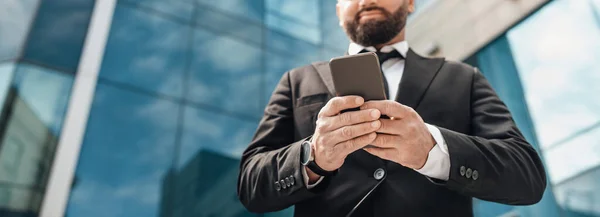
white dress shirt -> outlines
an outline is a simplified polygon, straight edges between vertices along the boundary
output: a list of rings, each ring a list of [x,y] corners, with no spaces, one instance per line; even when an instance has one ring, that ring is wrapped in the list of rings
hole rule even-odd
[[[420,169],[415,171],[429,177],[447,181],[449,177],[450,167],[450,160],[447,145],[440,131],[437,127],[426,123],[426,126],[434,139],[436,143],[429,153],[428,158],[424,166]],[[382,63],[381,68],[387,81],[389,91],[388,96],[393,100],[397,94],[404,71],[405,64],[405,60],[400,58],[392,58]],[[398,51],[402,56],[406,58],[409,48],[408,43],[405,41],[382,47],[380,51],[385,53],[390,52],[394,49]],[[352,55],[357,54],[364,49],[375,52],[377,50],[373,47],[364,47],[355,43],[351,43],[348,50],[348,54]],[[305,183],[308,188],[312,188],[321,182],[322,178],[310,185],[308,183],[308,176],[305,170],[303,170],[303,174]]]

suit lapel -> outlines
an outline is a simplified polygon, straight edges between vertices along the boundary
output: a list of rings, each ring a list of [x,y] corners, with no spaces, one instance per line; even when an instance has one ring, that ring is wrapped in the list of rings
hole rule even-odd
[[[413,108],[416,108],[419,104],[429,86],[444,62],[444,58],[428,58],[422,57],[417,54],[411,49],[407,53],[404,70],[395,100],[400,103]]]
[[[313,66],[316,70],[326,86],[328,90],[332,96],[336,96],[336,92],[334,86],[331,73],[328,62],[317,62],[319,63],[314,63],[312,64]]]

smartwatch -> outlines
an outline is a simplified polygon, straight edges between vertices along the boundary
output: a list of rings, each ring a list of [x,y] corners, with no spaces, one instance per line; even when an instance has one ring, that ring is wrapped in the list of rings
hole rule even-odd
[[[336,174],[338,170],[330,171],[325,170],[318,166],[315,162],[314,154],[312,146],[310,141],[305,141],[301,143],[301,154],[300,158],[301,164],[307,167],[316,174],[320,175],[321,176],[332,176]]]

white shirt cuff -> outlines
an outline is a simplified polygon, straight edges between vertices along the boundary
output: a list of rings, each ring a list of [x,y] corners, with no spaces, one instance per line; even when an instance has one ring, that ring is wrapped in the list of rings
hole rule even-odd
[[[450,159],[447,145],[439,129],[432,125],[426,124],[429,131],[437,144],[429,151],[428,158],[424,166],[420,169],[415,171],[420,173],[429,177],[438,179],[446,181],[449,179],[450,165]]]
[[[303,166],[302,171],[302,173],[305,185],[308,188],[306,189],[311,189],[318,185],[323,179],[323,177],[320,177],[315,183],[311,184],[309,184],[309,178],[307,173],[306,170],[305,166]]]

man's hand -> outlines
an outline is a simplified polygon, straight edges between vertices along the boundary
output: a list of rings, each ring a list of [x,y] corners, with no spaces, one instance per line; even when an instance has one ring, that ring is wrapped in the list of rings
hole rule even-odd
[[[381,119],[381,126],[377,133],[377,137],[372,144],[372,147],[363,148],[368,152],[383,159],[395,162],[404,166],[414,169],[420,169],[425,165],[430,151],[436,143],[419,114],[409,107],[394,101],[388,100],[384,101],[370,101],[365,103],[361,106],[361,110],[366,110],[377,109],[383,114],[389,116],[391,119]]]
[[[347,112],[340,114],[342,110],[361,107],[364,103],[364,98],[357,96],[346,96],[342,97],[334,97],[320,110],[316,124],[316,129],[313,135],[312,142],[315,158],[315,163],[324,170],[331,171],[335,170],[341,167],[346,157],[355,151],[361,149],[375,140],[376,136],[376,132],[380,127],[382,123],[378,120],[381,114],[379,110],[375,109],[366,109],[355,111]],[[310,180],[314,181],[319,178],[307,168]]]

